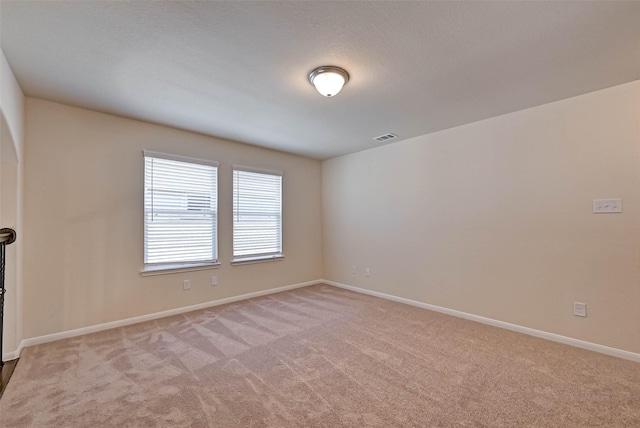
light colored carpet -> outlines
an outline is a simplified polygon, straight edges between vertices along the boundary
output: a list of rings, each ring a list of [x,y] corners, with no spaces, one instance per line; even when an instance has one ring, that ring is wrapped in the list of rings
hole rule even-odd
[[[631,362],[412,307],[324,285],[318,285],[117,329],[26,348],[0,404],[0,425],[7,427],[343,427],[640,427],[640,364]]]

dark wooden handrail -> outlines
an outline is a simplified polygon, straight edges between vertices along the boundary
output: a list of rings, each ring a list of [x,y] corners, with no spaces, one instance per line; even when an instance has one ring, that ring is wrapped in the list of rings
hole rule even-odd
[[[16,233],[13,229],[7,228],[3,228],[1,229],[0,230],[0,244],[3,243],[6,245],[8,245],[14,242],[16,238]]]

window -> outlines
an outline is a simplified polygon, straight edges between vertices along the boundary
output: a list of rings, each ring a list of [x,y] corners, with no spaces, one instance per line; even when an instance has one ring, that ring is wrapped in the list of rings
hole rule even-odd
[[[233,258],[235,262],[251,261],[282,258],[282,173],[268,173],[234,166],[233,177]]]
[[[144,202],[145,224],[144,255],[145,271],[215,264],[218,258],[217,247],[217,163],[213,162],[145,151],[145,197]]]

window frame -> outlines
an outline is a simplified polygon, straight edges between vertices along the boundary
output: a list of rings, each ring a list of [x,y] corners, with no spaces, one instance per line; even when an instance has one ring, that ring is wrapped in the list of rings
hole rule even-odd
[[[258,168],[241,165],[232,165],[232,201],[236,199],[235,171],[270,175],[280,177],[280,208],[279,212],[280,220],[279,224],[280,228],[279,233],[279,252],[235,256],[235,218],[236,217],[232,203],[232,258],[231,265],[237,265],[284,260],[284,256],[284,211],[284,173],[281,171]]]
[[[143,268],[139,273],[144,276],[158,275],[185,271],[200,270],[216,268],[220,266],[219,241],[219,177],[220,173],[219,162],[210,160],[147,150],[143,150],[143,213],[144,221],[143,230],[144,234],[143,241],[144,248],[143,253]],[[183,261],[157,262],[147,263],[147,236],[148,232],[147,221],[147,210],[146,199],[147,185],[146,181],[147,171],[146,162],[147,158],[153,158],[209,166],[215,168],[215,190],[214,219],[214,228],[213,251],[216,259],[199,261]]]

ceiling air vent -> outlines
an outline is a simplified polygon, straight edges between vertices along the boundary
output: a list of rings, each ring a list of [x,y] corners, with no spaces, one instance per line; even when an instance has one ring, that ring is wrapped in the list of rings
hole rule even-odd
[[[384,142],[389,140],[397,138],[397,135],[396,135],[392,133],[388,133],[388,134],[381,135],[373,138],[373,140],[380,142]]]

